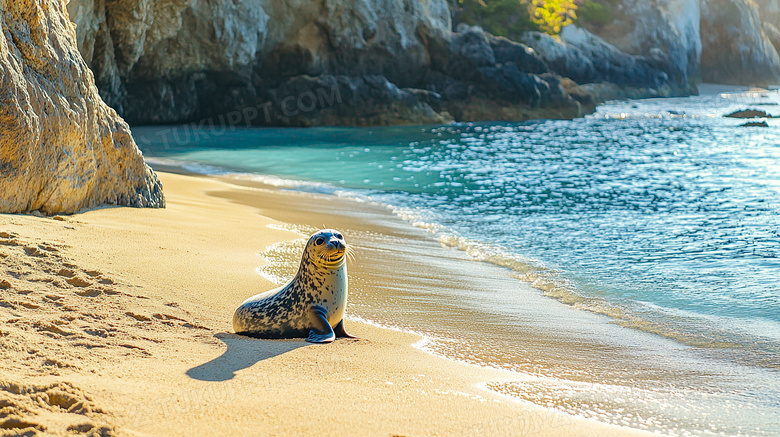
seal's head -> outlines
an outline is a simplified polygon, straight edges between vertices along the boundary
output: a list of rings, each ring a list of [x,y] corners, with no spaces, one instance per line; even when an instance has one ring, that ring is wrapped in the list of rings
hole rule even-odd
[[[346,258],[351,252],[351,247],[346,243],[342,234],[336,230],[330,229],[323,229],[313,234],[309,239],[306,246],[305,252],[309,260],[319,267],[330,269],[340,268],[344,263]]]

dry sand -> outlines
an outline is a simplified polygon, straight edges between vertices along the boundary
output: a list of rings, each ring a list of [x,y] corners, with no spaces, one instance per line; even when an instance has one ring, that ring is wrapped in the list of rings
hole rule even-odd
[[[412,347],[421,337],[351,321],[346,326],[359,340],[341,339],[329,345],[311,345],[301,340],[267,341],[233,335],[230,323],[233,310],[245,297],[276,286],[255,272],[265,262],[257,255],[270,245],[301,237],[282,222],[262,216],[263,193],[252,192],[256,208],[229,201],[226,193],[242,196],[249,188],[211,179],[161,173],[169,205],[165,210],[106,208],[66,217],[44,218],[25,215],[0,215],[0,435],[94,435],[237,436],[352,435],[363,436],[480,435],[558,435],[565,436],[638,435],[646,433],[575,418],[505,398],[480,388],[485,382],[521,379],[521,375],[468,365],[436,357]],[[294,206],[301,196],[273,194],[266,197],[279,208],[280,197]]]

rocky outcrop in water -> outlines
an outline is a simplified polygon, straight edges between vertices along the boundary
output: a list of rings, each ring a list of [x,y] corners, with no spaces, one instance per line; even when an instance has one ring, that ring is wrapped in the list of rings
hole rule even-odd
[[[125,122],[100,99],[90,71],[77,50],[75,31],[62,0],[0,0],[0,101],[0,212],[12,213],[38,210],[46,214],[71,213],[103,203],[141,207],[163,207],[164,199],[161,186],[156,176],[144,162]]]
[[[729,118],[740,118],[744,119],[755,118],[772,118],[772,114],[769,114],[765,111],[753,109],[746,109],[744,110],[740,110],[724,115],[724,117]]]
[[[563,85],[563,78],[553,73],[541,58],[527,46],[501,38],[497,38],[484,32],[480,28],[460,25],[457,32],[448,35],[442,47],[434,45],[428,49],[431,56],[430,71],[425,77],[423,87],[433,90],[441,94],[444,107],[458,120],[526,120],[530,118],[569,118],[582,115],[582,103],[588,103],[579,94],[576,85],[567,90]]]

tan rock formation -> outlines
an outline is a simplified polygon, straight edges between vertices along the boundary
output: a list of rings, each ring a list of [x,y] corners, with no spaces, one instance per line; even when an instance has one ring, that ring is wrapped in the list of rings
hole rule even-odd
[[[79,53],[76,43],[75,25],[70,21],[64,0],[0,0],[0,146],[0,212],[16,213],[37,210],[47,214],[70,213],[104,203],[140,207],[164,207],[164,198],[161,185],[153,171],[145,164],[125,122],[100,99],[91,72]]]

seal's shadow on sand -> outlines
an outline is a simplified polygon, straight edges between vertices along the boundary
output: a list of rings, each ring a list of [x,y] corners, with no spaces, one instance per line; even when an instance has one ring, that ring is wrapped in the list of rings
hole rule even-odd
[[[260,361],[277,356],[296,349],[310,345],[303,340],[263,340],[227,333],[220,333],[213,336],[227,345],[227,350],[220,356],[210,361],[190,369],[185,373],[191,378],[204,381],[224,381],[232,379],[237,371],[247,368]]]

